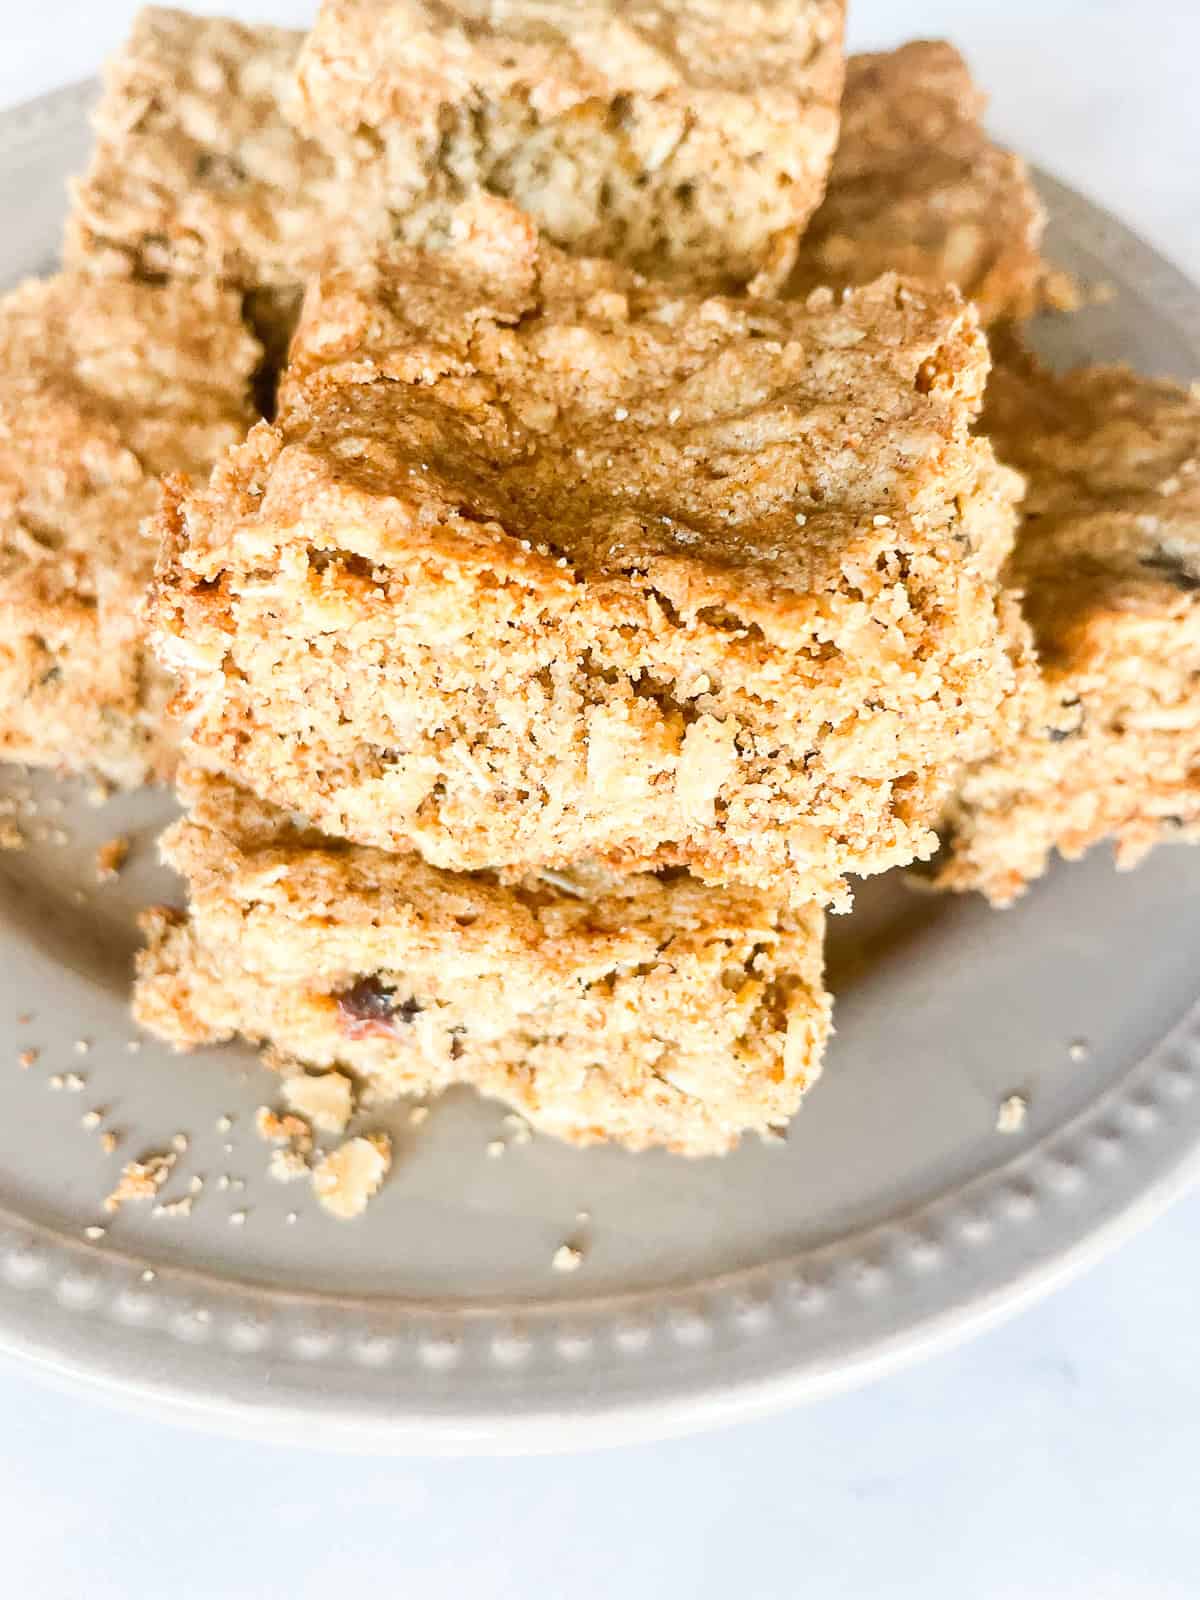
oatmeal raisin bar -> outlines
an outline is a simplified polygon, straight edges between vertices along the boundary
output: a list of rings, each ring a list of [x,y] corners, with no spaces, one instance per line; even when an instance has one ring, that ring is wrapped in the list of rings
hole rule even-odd
[[[788,273],[802,228],[822,196],[837,129],[844,0],[757,0],[752,4],[716,6],[689,0],[512,0],[500,6],[481,0],[325,0],[301,56],[299,79],[311,127],[326,137],[337,125],[354,134],[367,127],[378,140],[398,236],[417,245],[444,227],[449,206],[478,190],[509,198],[531,215],[554,242],[576,253],[611,257],[649,273],[725,287],[777,286]]]
[[[860,285],[891,269],[935,284],[953,283],[978,304],[983,320],[1027,317],[1037,310],[1046,269],[1039,250],[1045,217],[1022,160],[991,143],[980,123],[985,101],[958,52],[946,42],[915,41],[889,53],[856,55],[848,58],[839,137],[825,199],[803,236],[791,291],[803,294],[816,284]]]
[[[478,184],[516,193],[550,231],[579,248],[594,246],[649,262],[666,218],[672,248],[654,265],[737,281],[787,273],[800,226],[818,200],[836,130],[842,0],[777,0],[744,37],[723,20],[721,59],[696,58],[706,83],[691,94],[671,53],[707,33],[702,15],[660,15],[661,39],[591,0],[552,15],[531,5],[504,27],[469,23],[465,7],[406,8],[408,45],[433,52],[412,107],[412,125],[389,115],[386,134],[370,129],[328,85],[347,69],[335,59],[347,36],[356,39],[363,19],[328,11],[304,61],[307,92],[329,112],[308,133],[297,127],[296,68],[304,34],[150,6],[138,14],[128,41],[107,66],[91,165],[74,190],[66,240],[66,264],[91,272],[142,277],[213,276],[246,294],[249,317],[277,367],[286,351],[303,283],[324,264],[368,254],[393,231],[436,245],[456,200]],[[555,66],[536,91],[501,65],[504,53],[532,68]],[[612,81],[589,61],[619,42]],[[399,149],[414,174],[398,189],[395,177]],[[463,78],[467,34],[477,81]]]
[[[1200,836],[1200,397],[1174,384],[1142,378],[1121,367],[1091,367],[1055,377],[1013,344],[1004,349],[989,384],[984,421],[999,453],[1027,476],[1029,488],[1008,580],[1021,591],[1036,642],[1041,671],[1026,689],[1020,723],[990,756],[970,768],[946,821],[946,849],[935,880],[951,889],[980,889],[996,904],[1007,904],[1045,870],[1053,850],[1072,860],[1102,838],[1113,838],[1119,866],[1133,866],[1157,840]]]
[[[213,277],[247,295],[252,323],[277,358],[286,349],[304,281],[337,249],[370,249],[386,226],[377,161],[336,159],[321,143],[298,132],[286,116],[303,33],[150,6],[137,15],[130,37],[106,67],[103,97],[95,114],[95,143],[89,169],[74,186],[65,249],[67,265],[94,273],[155,279],[166,276]]]
[[[683,295],[605,262],[573,260],[538,242],[528,222],[499,201],[469,207],[458,249],[433,258],[402,251],[370,273],[329,275],[310,291],[275,426],[261,425],[220,463],[207,487],[175,482],[165,503],[154,609],[158,650],[180,677],[182,709],[205,756],[259,794],[302,810],[327,832],[384,848],[418,847],[434,864],[459,869],[560,865],[595,856],[620,869],[685,864],[707,880],[769,884],[788,872],[798,894],[839,898],[845,873],[873,873],[929,852],[950,769],[979,748],[1012,680],[1011,616],[992,578],[1011,537],[1017,481],[969,431],[988,365],[975,314],[952,289],[927,294],[890,277],[837,303],[827,290],[800,304]]]
[[[68,275],[23,284],[0,300],[0,759],[95,773],[125,786],[163,775],[173,760],[173,740],[164,720],[167,678],[145,648],[140,603],[154,563],[154,543],[143,523],[157,506],[159,472],[178,470],[202,472],[250,426],[249,379],[261,351],[242,325],[236,298],[212,285],[105,284]]]
[[[241,1036],[268,1043],[311,1070],[350,1069],[370,1104],[465,1083],[514,1107],[539,1129],[579,1144],[609,1139],[635,1149],[659,1144],[692,1156],[724,1152],[746,1131],[764,1132],[788,1120],[819,1071],[831,1005],[822,985],[822,915],[752,890],[707,888],[685,874],[614,876],[597,869],[535,875],[504,885],[494,873],[452,874],[405,856],[336,844],[228,784],[188,775],[180,788],[190,811],[163,837],[164,856],[188,881],[191,914],[152,913],[135,996],[138,1022],[182,1049]]]

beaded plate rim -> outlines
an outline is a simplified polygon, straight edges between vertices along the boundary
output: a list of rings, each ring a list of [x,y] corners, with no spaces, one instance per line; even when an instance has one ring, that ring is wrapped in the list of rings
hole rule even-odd
[[[444,1453],[541,1451],[621,1443],[720,1425],[850,1387],[989,1326],[1082,1269],[1166,1207],[1200,1172],[1200,1004],[1166,1038],[1084,1111],[1008,1161],[898,1217],[791,1256],[691,1284],[564,1301],[446,1303],[331,1296],[258,1287],[167,1265],[146,1281],[144,1260],[84,1242],[0,1208],[0,1357],[24,1360],[55,1384],[112,1399],[132,1408],[237,1435],[356,1450]],[[1100,259],[1150,287],[1200,366],[1200,291],[1122,224],[1068,187],[1039,172],[1038,184],[1059,226]],[[38,141],[79,124],[96,92],[84,81],[0,114],[0,161],[37,156]]]

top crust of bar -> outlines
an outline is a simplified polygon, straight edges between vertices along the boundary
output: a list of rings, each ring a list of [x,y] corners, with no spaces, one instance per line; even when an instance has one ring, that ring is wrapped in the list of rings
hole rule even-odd
[[[248,418],[247,387],[259,350],[241,323],[237,298],[212,283],[159,287],[128,283],[101,283],[65,273],[46,280],[28,280],[0,301],[0,402],[5,414],[5,443],[40,433],[45,449],[56,457],[55,471],[88,469],[82,435],[110,434],[114,448],[128,453],[128,468],[112,467],[104,477],[110,483],[135,474],[205,470]],[[69,437],[48,420],[54,412],[69,426]]]
[[[65,249],[68,266],[135,276],[213,276],[242,289],[290,287],[316,270],[347,239],[366,249],[387,223],[377,176],[372,163],[337,163],[327,148],[297,131],[286,118],[294,93],[294,69],[303,34],[151,6],[139,12],[129,39],[105,69],[105,92],[95,116],[96,143],[88,172],[75,184]]]
[[[765,116],[784,118],[809,105],[836,107],[842,76],[843,0],[743,0],[735,6],[697,0],[515,0],[325,0],[301,58],[299,82],[316,114],[347,126],[379,126],[394,119],[418,122],[474,93],[527,95],[539,115],[556,116],[587,100],[628,94],[745,97]]]
[[[862,284],[891,269],[931,283],[953,283],[978,304],[983,321],[1030,316],[1038,307],[1046,267],[1039,251],[1045,216],[1022,160],[992,143],[980,123],[986,102],[958,51],[943,41],[914,41],[892,52],[849,56],[841,112],[841,130],[824,199],[801,241],[791,292],[804,293],[817,284]]]
[[[286,545],[342,548],[380,565],[423,557],[557,591],[583,578],[649,582],[681,610],[726,603],[779,638],[811,629],[821,589],[892,544],[892,520],[932,517],[980,474],[986,449],[968,438],[989,360],[974,311],[952,290],[924,292],[891,277],[836,302],[825,292],[802,305],[681,296],[605,262],[572,260],[538,241],[527,221],[498,201],[467,207],[457,252],[433,258],[399,250],[374,270],[332,274],[311,288],[281,398],[279,426],[259,429],[188,502],[164,556],[164,577],[206,581],[226,569],[253,569]]]
[[[1089,633],[1156,610],[1167,616],[1190,608],[1189,596],[1200,587],[1200,397],[1172,382],[1146,378],[1123,366],[1094,366],[1055,376],[1011,339],[1001,340],[983,423],[1003,459],[1020,470],[1028,481],[1022,524],[1006,577],[1023,592],[1042,656],[1058,671],[1087,648]]]

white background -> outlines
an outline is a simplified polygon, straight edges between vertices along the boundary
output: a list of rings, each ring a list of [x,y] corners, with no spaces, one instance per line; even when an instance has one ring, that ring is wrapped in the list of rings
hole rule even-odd
[[[31,1600],[238,1600],[279,1595],[294,1600],[463,1600],[534,1596],[579,1600],[713,1597],[920,1600],[1198,1600],[1200,1587],[1200,1200],[1196,1195],[1091,1275],[997,1333],[874,1388],[716,1436],[559,1460],[438,1462],[355,1460],[195,1436],[50,1393],[21,1374],[0,1374],[0,1595]],[[1000,136],[1114,210],[1200,278],[1200,188],[1197,184],[1199,0],[851,0],[853,45],[889,44],[920,34],[946,34],[966,50],[992,98],[991,125]],[[0,0],[0,104],[9,104],[91,72],[128,26],[131,0]],[[228,0],[217,8],[258,20],[305,22],[310,6],[285,0]]]

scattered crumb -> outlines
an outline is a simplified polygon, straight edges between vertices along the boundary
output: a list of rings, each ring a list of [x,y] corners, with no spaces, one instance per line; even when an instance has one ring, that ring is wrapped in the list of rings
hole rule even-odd
[[[581,1210],[576,1212],[576,1224],[579,1226],[587,1226],[591,1221],[591,1213],[586,1210]]]
[[[190,1141],[187,1135],[182,1132],[178,1132],[171,1138],[171,1146],[174,1151],[181,1154],[188,1150]]]
[[[93,808],[99,808],[107,802],[113,793],[113,787],[107,780],[97,779],[91,785],[87,791],[85,796],[87,804]]]
[[[344,1131],[354,1109],[353,1086],[351,1080],[342,1073],[331,1071],[317,1076],[290,1076],[284,1079],[282,1086],[283,1098],[292,1111],[308,1119],[320,1131],[338,1135]]]
[[[420,1126],[428,1119],[430,1112],[429,1107],[425,1105],[416,1105],[410,1108],[408,1115],[408,1121],[411,1126]]]
[[[146,1268],[140,1275],[142,1282],[147,1283],[155,1281],[157,1275],[154,1270],[150,1268]]]
[[[229,1132],[233,1125],[233,1119],[227,1114],[223,1114],[217,1119],[216,1126],[217,1131],[223,1134]]]
[[[503,1120],[504,1126],[509,1130],[511,1137],[511,1142],[515,1144],[526,1144],[532,1139],[532,1130],[524,1118],[515,1113],[507,1113]]]
[[[130,1038],[126,1044],[126,1051],[131,1054],[139,1053],[142,1048],[143,1040],[136,1038]]]
[[[188,1195],[171,1201],[155,1204],[151,1215],[167,1217],[190,1215],[193,1203],[192,1197]]]
[[[503,1139],[497,1138],[491,1140],[486,1144],[485,1149],[486,1154],[489,1158],[496,1159],[502,1157],[505,1152],[507,1147]]]
[[[223,1152],[227,1154],[232,1154],[234,1150],[234,1146],[232,1142],[225,1142],[223,1145]]]
[[[62,1091],[65,1087],[65,1077],[61,1074],[53,1074],[47,1081],[48,1088],[53,1091]]]
[[[74,1052],[79,1055],[86,1055],[89,1051],[91,1047],[91,1041],[85,1038],[79,1038],[74,1041],[73,1048]]]
[[[350,1219],[362,1213],[390,1170],[391,1160],[391,1141],[385,1134],[371,1134],[350,1139],[322,1158],[312,1173],[313,1188],[322,1207],[331,1214],[342,1219]]]
[[[35,1048],[28,1048],[21,1051],[18,1056],[18,1065],[21,1070],[27,1070],[33,1066],[39,1058],[39,1051]]]
[[[998,1109],[995,1126],[997,1131],[1004,1134],[1011,1134],[1020,1131],[1025,1124],[1028,1108],[1028,1102],[1025,1097],[1019,1094],[1011,1094],[1003,1100]]]
[[[1071,1061],[1078,1064],[1088,1060],[1090,1053],[1090,1047],[1087,1041],[1083,1039],[1075,1039],[1068,1047],[1068,1056]]]
[[[82,1127],[88,1131],[93,1131],[99,1128],[102,1122],[102,1112],[98,1109],[92,1109],[82,1115],[80,1121]]]
[[[176,1160],[175,1154],[156,1154],[139,1161],[128,1162],[123,1168],[116,1186],[104,1201],[105,1211],[115,1214],[126,1202],[152,1199],[167,1180]]]
[[[205,1180],[203,1176],[199,1175],[194,1175],[189,1179],[188,1186],[189,1193],[194,1196],[198,1195],[204,1188]]]
[[[34,1020],[34,1014],[30,1012],[19,1013],[16,1020],[19,1026],[25,1027],[30,1025]]]
[[[243,1209],[239,1209],[229,1214],[228,1222],[231,1226],[240,1227],[245,1224],[247,1217],[247,1212]]]
[[[306,1176],[309,1170],[305,1157],[296,1149],[279,1147],[272,1150],[268,1163],[268,1176],[279,1183],[291,1182]]]
[[[1072,313],[1078,311],[1085,303],[1084,291],[1080,282],[1074,275],[1062,269],[1049,269],[1044,274],[1041,285],[1041,297],[1046,309],[1062,313]]]
[[[1099,306],[1111,303],[1117,296],[1117,286],[1107,279],[1086,283],[1064,269],[1052,268],[1044,274],[1041,285],[1042,302],[1047,310],[1062,313],[1073,313],[1090,306]]]
[[[230,1187],[230,1179],[228,1174],[220,1174],[217,1179],[216,1185],[219,1192],[226,1192]]]
[[[290,1225],[294,1225],[298,1219],[298,1213],[295,1211],[291,1211],[285,1215],[285,1222]]]
[[[302,1117],[291,1115],[280,1116],[266,1106],[260,1106],[255,1113],[255,1128],[260,1138],[267,1142],[280,1145],[290,1144],[306,1155],[313,1147],[312,1127]]]
[[[67,1092],[76,1093],[82,1092],[86,1086],[87,1081],[85,1077],[75,1072],[67,1072],[63,1077],[63,1087]]]
[[[583,1251],[576,1246],[568,1243],[563,1243],[557,1249],[552,1259],[552,1266],[555,1271],[562,1272],[573,1272],[577,1270],[583,1261]]]
[[[109,1130],[103,1133],[100,1141],[103,1151],[107,1154],[111,1154],[116,1150],[119,1140],[118,1134],[114,1131]]]
[[[95,855],[95,868],[98,881],[104,883],[116,878],[128,858],[130,847],[129,839],[125,836],[119,835],[110,839],[100,846]]]
[[[83,1230],[84,1237],[93,1241],[98,1240],[106,1236],[107,1229],[100,1225],[93,1224],[86,1226]]]

